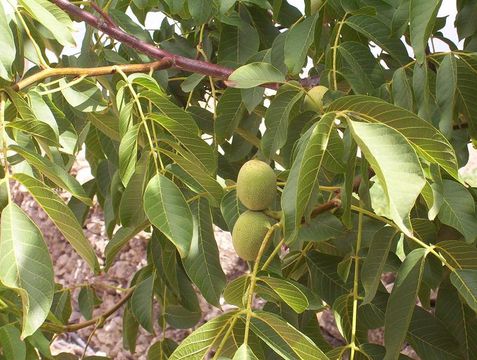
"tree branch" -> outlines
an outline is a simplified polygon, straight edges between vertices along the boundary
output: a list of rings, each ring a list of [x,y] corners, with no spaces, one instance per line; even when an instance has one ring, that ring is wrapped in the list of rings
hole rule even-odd
[[[185,71],[202,74],[216,78],[223,79],[227,79],[234,69],[221,66],[201,60],[197,60],[188,58],[168,52],[153,45],[145,42],[125,32],[116,26],[112,26],[106,21],[99,19],[92,14],[72,4],[66,0],[50,0],[55,4],[69,14],[110,36],[116,40],[138,51],[156,59],[170,58],[172,61],[172,66]]]
[[[131,73],[155,71],[172,67],[172,60],[168,58],[163,59],[155,62],[140,64],[134,64],[118,65],[88,68],[51,68],[45,69],[16,83],[12,87],[13,90],[18,91],[46,78],[57,76],[67,76],[71,75],[82,76],[99,76],[113,74],[120,70],[125,73]]]
[[[96,6],[92,6],[102,17],[98,18],[92,14],[80,8],[66,0],[49,0],[69,14],[79,20],[84,22],[108,35],[112,38],[152,58],[159,59],[169,58],[172,62],[172,67],[185,71],[193,73],[198,73],[218,79],[227,80],[234,70],[234,69],[201,60],[189,58],[171,53],[139,39],[136,37],[125,32],[112,22],[109,16]],[[306,88],[310,88],[319,84],[321,79],[318,75],[298,80]],[[273,89],[277,89],[280,84],[270,83],[261,86]]]

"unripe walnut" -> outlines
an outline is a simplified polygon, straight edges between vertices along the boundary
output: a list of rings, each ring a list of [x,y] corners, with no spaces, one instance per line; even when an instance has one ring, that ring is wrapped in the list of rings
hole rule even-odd
[[[250,160],[242,166],[239,172],[237,180],[237,195],[242,204],[250,210],[255,210],[257,211],[267,209],[272,203],[276,194],[276,176],[272,168],[264,162],[257,160]]]
[[[235,224],[232,233],[232,240],[234,248],[238,256],[247,261],[252,261],[256,259],[258,253],[264,238],[271,226],[271,220],[264,213],[248,210],[240,215]]]

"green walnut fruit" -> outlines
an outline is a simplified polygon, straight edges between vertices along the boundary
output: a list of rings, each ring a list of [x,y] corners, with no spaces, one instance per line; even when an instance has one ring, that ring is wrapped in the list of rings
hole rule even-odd
[[[323,110],[323,98],[325,94],[329,89],[327,87],[320,85],[319,85],[310,89],[305,97],[304,104],[304,109],[307,110],[317,111],[322,112]]]
[[[257,160],[250,160],[242,166],[239,172],[237,180],[237,195],[242,204],[250,210],[260,211],[269,207],[275,198],[276,192],[276,176],[272,168],[264,162]]]
[[[264,238],[268,231],[271,225],[270,219],[264,213],[248,210],[240,215],[235,224],[232,233],[232,240],[234,248],[238,256],[245,260],[250,261],[255,260]]]

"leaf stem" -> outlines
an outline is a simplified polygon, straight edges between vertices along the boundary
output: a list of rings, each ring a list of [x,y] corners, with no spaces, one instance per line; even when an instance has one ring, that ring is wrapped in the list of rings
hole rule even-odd
[[[285,241],[285,238],[282,238],[280,242],[278,244],[274,249],[263,265],[261,269],[263,271],[265,271],[268,267],[273,259],[276,255],[281,249]]]
[[[353,309],[352,318],[351,341],[351,349],[350,360],[354,360],[356,347],[356,340],[357,318],[357,314],[359,294],[359,253],[362,241],[363,216],[364,214],[360,212],[358,215],[358,228],[354,260],[354,269],[353,292]]]
[[[11,200],[11,193],[9,180],[10,176],[8,160],[8,152],[7,135],[5,129],[5,108],[6,104],[5,97],[5,93],[0,91],[0,126],[2,146],[3,158],[3,164],[4,168],[5,176],[4,180],[6,184],[7,193],[8,197],[8,202],[12,201]]]
[[[248,345],[249,334],[250,328],[250,322],[252,315],[252,307],[255,287],[257,279],[257,274],[259,269],[260,261],[275,230],[281,227],[281,223],[277,223],[270,227],[265,236],[258,253],[254,265],[253,270],[250,276],[250,283],[247,294],[246,317],[245,329],[244,336],[244,344]]]
[[[333,90],[337,90],[337,75],[336,77],[337,69],[337,50],[340,36],[342,28],[345,22],[346,16],[347,18],[348,13],[345,13],[345,14],[342,19],[339,23],[337,32],[335,36],[334,42],[332,50],[333,50],[332,74],[333,76]]]

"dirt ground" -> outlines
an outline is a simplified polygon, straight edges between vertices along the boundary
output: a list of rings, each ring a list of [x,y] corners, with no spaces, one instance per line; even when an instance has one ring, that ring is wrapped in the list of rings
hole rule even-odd
[[[117,260],[107,273],[94,277],[87,266],[73,250],[36,202],[21,188],[16,188],[15,200],[30,215],[43,231],[54,263],[56,282],[72,289],[73,311],[70,321],[75,322],[83,321],[76,301],[79,291],[78,285],[91,284],[97,289],[97,294],[102,300],[101,306],[95,310],[95,314],[100,314],[118,302],[123,295],[113,288],[127,288],[130,276],[146,264],[145,258],[147,238],[147,234],[141,234],[130,241],[120,254]],[[106,355],[117,360],[146,359],[147,349],[159,336],[154,337],[141,329],[137,340],[136,354],[131,354],[122,347],[122,309],[106,321],[103,327],[95,331],[90,340],[86,355]],[[246,270],[246,265],[235,255],[231,243],[230,234],[217,230],[216,239],[219,246],[222,266],[228,278],[234,278]],[[95,206],[90,213],[84,230],[87,237],[91,242],[100,258],[104,258],[104,250],[108,240],[105,232],[102,211]],[[57,337],[52,346],[52,353],[69,352],[81,356],[93,329],[88,328],[76,333],[64,334]],[[334,347],[344,344],[330,312],[324,312],[319,318],[323,334]],[[202,300],[203,322],[214,317],[222,311],[212,307]],[[461,171],[466,176],[473,175],[477,166],[477,152],[473,151],[468,166]],[[166,336],[178,340],[184,338],[190,331],[167,329]],[[370,342],[383,343],[383,330],[370,332]],[[88,177],[88,170],[83,163],[76,171],[81,183]],[[411,349],[406,349],[409,356],[418,359]]]

